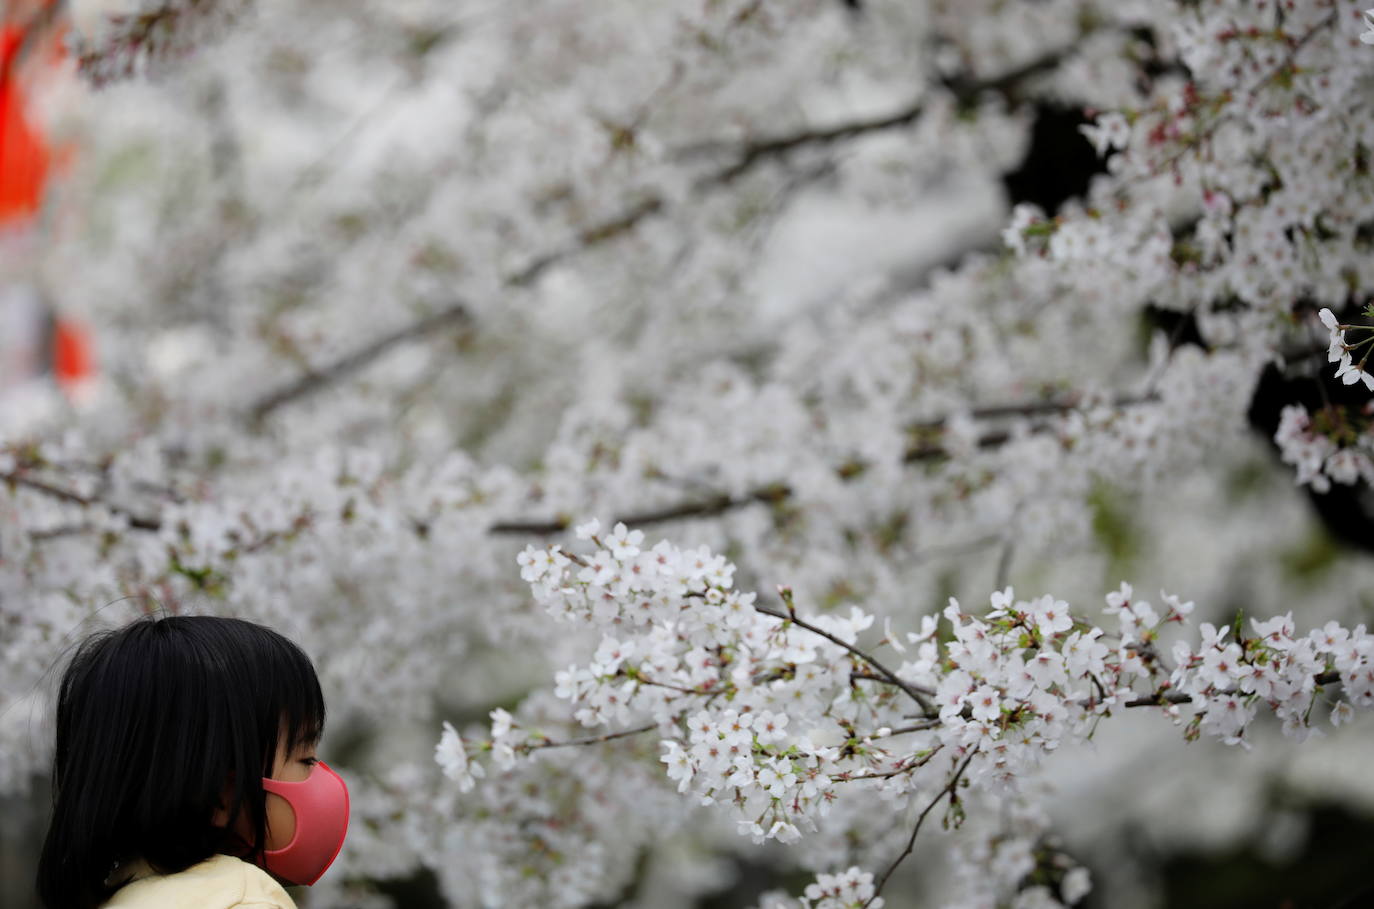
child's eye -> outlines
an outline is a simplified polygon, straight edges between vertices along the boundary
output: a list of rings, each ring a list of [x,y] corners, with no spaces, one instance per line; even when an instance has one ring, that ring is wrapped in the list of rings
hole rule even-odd
[[[301,762],[308,766],[312,766],[319,763],[319,759],[316,757],[303,758]]]

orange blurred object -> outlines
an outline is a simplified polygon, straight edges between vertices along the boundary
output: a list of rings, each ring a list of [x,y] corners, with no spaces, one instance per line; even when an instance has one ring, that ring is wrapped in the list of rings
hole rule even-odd
[[[36,214],[40,206],[51,163],[51,154],[43,135],[28,119],[16,69],[16,57],[24,41],[25,30],[16,26],[6,26],[0,33],[0,225],[16,221],[27,221]]]
[[[93,350],[89,333],[80,325],[72,320],[58,317],[54,323],[51,366],[54,377],[62,387],[69,389],[94,376],[95,370]]]
[[[24,81],[19,75],[27,43],[36,42],[47,45],[41,74],[29,71],[40,79],[65,62],[61,36],[66,25],[54,0],[31,0],[9,5],[9,21],[0,23],[0,228],[21,226],[38,216],[48,181],[67,156],[65,148],[55,155],[39,125],[30,119]],[[19,375],[48,373],[68,395],[76,394],[97,373],[91,333],[78,322],[58,315],[35,296],[36,303],[30,318],[37,336],[7,353],[19,363]],[[20,307],[27,298],[22,294],[8,302],[11,307]],[[23,323],[22,307],[10,316]],[[45,50],[36,44],[29,50]]]

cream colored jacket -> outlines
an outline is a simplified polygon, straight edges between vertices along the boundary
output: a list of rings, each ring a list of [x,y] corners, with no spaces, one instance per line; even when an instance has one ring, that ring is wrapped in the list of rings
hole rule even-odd
[[[218,854],[177,874],[159,875],[142,862],[132,865],[133,876],[101,909],[297,909],[292,898],[267,872],[254,865],[232,856]]]

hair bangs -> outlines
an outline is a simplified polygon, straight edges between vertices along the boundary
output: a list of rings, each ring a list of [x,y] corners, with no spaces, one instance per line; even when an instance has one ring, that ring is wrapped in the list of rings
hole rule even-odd
[[[296,645],[282,637],[279,642],[279,653],[274,655],[273,668],[275,677],[272,694],[275,700],[275,709],[270,712],[279,719],[284,748],[289,753],[299,748],[316,746],[323,734],[326,717],[325,703],[316,672],[308,656]]]

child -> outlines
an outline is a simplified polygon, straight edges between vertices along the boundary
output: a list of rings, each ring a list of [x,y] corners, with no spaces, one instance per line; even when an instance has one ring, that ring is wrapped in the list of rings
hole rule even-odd
[[[337,856],[347,830],[348,796],[343,780],[314,755],[326,717],[321,688],[310,660],[299,647],[271,629],[243,620],[202,616],[139,619],[117,631],[95,634],[81,644],[62,678],[57,706],[52,819],[39,862],[38,891],[46,909],[296,909],[280,882],[313,885]]]

